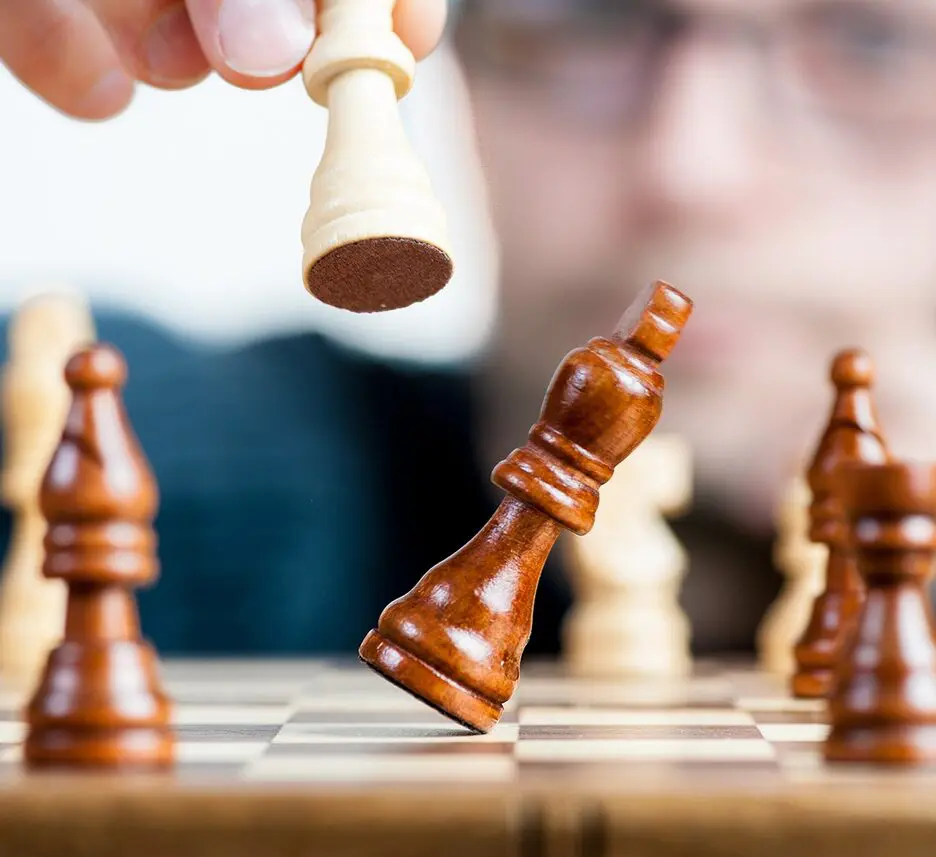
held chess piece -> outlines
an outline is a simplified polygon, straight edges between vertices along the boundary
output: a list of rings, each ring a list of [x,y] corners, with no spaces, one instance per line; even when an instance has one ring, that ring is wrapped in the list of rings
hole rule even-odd
[[[401,308],[430,297],[444,287],[453,273],[445,213],[435,197],[426,170],[409,145],[396,102],[411,90],[415,73],[415,59],[392,29],[393,0],[319,0],[319,34],[302,69],[306,88],[313,101],[328,108],[329,118],[325,150],[310,187],[310,205],[302,225],[304,279],[307,290],[325,303],[356,312],[373,312]]]
[[[124,412],[119,391],[126,379],[126,367],[120,354],[108,346],[96,346],[75,354],[67,364],[65,376],[73,397],[60,443],[41,484],[41,508],[48,522],[43,572],[47,578],[63,580],[69,586],[64,641],[50,654],[43,678],[29,705],[24,756],[29,765],[117,766],[122,765],[163,766],[172,762],[174,742],[169,728],[170,704],[159,686],[157,654],[141,637],[137,609],[131,589],[154,581],[158,571],[152,522],[158,503],[156,486]]]
[[[842,467],[838,477],[839,492],[852,530],[858,564],[867,586],[867,596],[854,633],[837,668],[835,686],[829,700],[830,731],[823,748],[826,760],[866,763],[899,763],[936,762],[936,647],[926,589],[936,550],[936,465],[889,464]]]
[[[377,628],[367,635],[358,651],[363,661],[384,676],[453,719],[479,732],[489,731],[498,720],[518,681],[520,660],[530,634],[535,593],[545,561],[563,528],[582,535],[591,528],[598,502],[598,489],[611,477],[614,467],[630,454],[653,429],[661,413],[664,381],[658,366],[673,349],[692,310],[691,301],[669,285],[656,282],[635,301],[610,338],[599,337],[568,354],[553,376],[537,422],[530,431],[527,443],[494,468],[492,481],[508,493],[488,523],[468,544],[425,574],[415,588],[383,609]]]
[[[795,671],[794,647],[806,629],[815,600],[824,588],[825,568],[828,556],[828,546],[808,540],[810,492],[804,478],[797,476],[789,484],[781,499],[778,511],[777,537],[774,548],[774,562],[785,578],[782,591],[766,613],[757,631],[757,645],[760,663],[764,670],[779,676],[788,677]]]
[[[847,350],[839,353],[832,362],[831,379],[837,393],[829,424],[821,439],[807,476],[812,493],[809,536],[812,541],[828,546],[825,587],[814,603],[809,623],[794,651],[796,667],[791,683],[793,695],[802,698],[820,698],[828,696],[832,685],[835,665],[851,632],[863,599],[863,589],[842,508],[837,495],[836,473],[839,467],[848,462],[882,463],[890,458],[880,430],[870,390],[874,378],[870,357],[862,350]]]
[[[94,340],[93,321],[84,303],[63,295],[48,294],[27,300],[11,320],[9,330],[9,360],[2,374],[3,468],[0,484],[4,504],[11,509],[13,518],[11,538],[4,565],[0,593],[0,672],[7,685],[32,689],[53,646],[60,640],[65,616],[66,589],[62,581],[45,579],[41,573],[43,538],[47,527],[39,507],[39,487],[61,433],[69,403],[69,392],[63,378],[64,366],[73,352]]]
[[[562,634],[565,660],[572,674],[601,678],[639,676],[682,676],[691,669],[689,621],[678,604],[678,595],[688,556],[662,515],[682,512],[691,500],[692,466],[689,448],[681,438],[671,435],[651,435],[615,471],[613,478],[603,487],[593,529],[585,536],[569,538],[567,545],[571,574],[576,599],[565,620]]]

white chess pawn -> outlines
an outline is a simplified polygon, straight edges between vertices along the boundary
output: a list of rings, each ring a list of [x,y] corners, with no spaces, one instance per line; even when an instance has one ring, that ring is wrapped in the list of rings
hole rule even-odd
[[[392,30],[393,0],[319,0],[318,34],[302,72],[309,97],[329,110],[325,150],[310,187],[310,205],[302,225],[304,282],[308,291],[326,303],[362,313],[400,308],[429,297],[447,284],[453,271],[445,213],[434,194],[427,171],[412,150],[399,113],[398,101],[413,87],[415,58]]]
[[[8,335],[9,357],[0,379],[3,428],[3,468],[0,477],[0,495],[13,516],[11,539],[0,579],[0,677],[10,686],[33,686],[50,650],[59,641],[64,624],[67,591],[61,581],[50,581],[41,575],[46,524],[39,507],[39,486],[61,434],[69,403],[69,392],[62,373],[68,358],[78,347],[94,340],[93,324],[88,309],[75,298],[50,294],[33,298],[24,303],[11,321]]]
[[[805,478],[799,476],[792,479],[780,499],[777,517],[777,536],[774,546],[774,563],[784,576],[784,585],[777,598],[765,614],[757,630],[757,646],[761,668],[780,676],[789,676],[795,669],[794,647],[801,637],[809,621],[814,601],[824,588],[828,546],[809,541],[809,508],[811,493]]]
[[[595,524],[588,534],[565,541],[575,599],[563,626],[563,646],[566,665],[573,674],[601,677],[680,676],[691,671],[690,625],[677,600],[689,558],[662,515],[682,512],[691,500],[692,468],[689,447],[676,435],[651,435],[616,470],[610,481],[602,487]]]

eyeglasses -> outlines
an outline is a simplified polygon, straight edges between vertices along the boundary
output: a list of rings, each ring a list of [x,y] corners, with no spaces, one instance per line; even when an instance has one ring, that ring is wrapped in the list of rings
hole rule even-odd
[[[637,119],[657,95],[668,58],[676,45],[704,36],[742,46],[760,60],[766,91],[777,100],[771,107],[791,107],[857,130],[886,131],[903,134],[922,130],[936,132],[936,2],[892,0],[816,0],[793,3],[774,12],[703,12],[686,10],[665,3],[618,0],[612,14],[569,16],[567,20],[512,21],[504,14],[489,16],[468,12],[460,22],[456,39],[469,71],[490,77],[504,86],[521,89],[535,103],[576,121],[606,124],[628,123]]]

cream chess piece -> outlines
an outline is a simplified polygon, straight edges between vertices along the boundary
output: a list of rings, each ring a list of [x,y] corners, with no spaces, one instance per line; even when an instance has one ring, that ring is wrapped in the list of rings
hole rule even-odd
[[[794,647],[801,637],[809,621],[814,601],[824,588],[828,546],[809,541],[809,508],[811,493],[804,477],[798,476],[792,479],[780,499],[777,517],[777,537],[774,547],[774,563],[784,576],[784,586],[777,598],[765,614],[757,632],[757,650],[762,668],[779,676],[790,676],[795,669]]]
[[[11,321],[9,332],[9,357],[0,381],[4,444],[0,490],[4,504],[12,510],[13,519],[11,539],[0,579],[0,677],[10,686],[34,685],[50,650],[62,636],[67,592],[62,582],[42,577],[43,546],[46,524],[39,507],[39,486],[61,434],[70,399],[62,370],[73,351],[94,339],[93,323],[88,309],[78,299],[53,294],[37,296],[24,303]]]
[[[663,516],[681,513],[691,501],[692,469],[689,447],[675,435],[652,435],[621,464],[603,489],[593,529],[585,536],[569,538],[566,544],[571,580],[577,598],[564,623],[563,644],[566,666],[574,674],[603,678],[622,677],[663,677],[684,675],[691,670],[690,625],[677,600],[689,558]]]
[[[416,60],[392,29],[393,0],[319,0],[319,33],[303,66],[304,83],[311,99],[329,110],[325,150],[310,186],[310,204],[302,225],[304,282],[308,291],[327,304],[358,312],[382,311],[404,307],[433,295],[445,286],[453,272],[445,212],[435,196],[427,172],[410,145],[399,112],[398,102],[413,86]]]

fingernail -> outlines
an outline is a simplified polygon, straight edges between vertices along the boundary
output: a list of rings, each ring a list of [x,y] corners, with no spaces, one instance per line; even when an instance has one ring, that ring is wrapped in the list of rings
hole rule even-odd
[[[273,77],[284,73],[300,64],[310,49],[315,33],[315,13],[313,0],[222,0],[218,20],[220,48],[226,63],[234,71],[255,77]]]
[[[204,75],[206,68],[205,60],[193,28],[184,2],[178,2],[162,12],[151,25],[143,40],[143,58],[149,75],[155,82],[180,83],[198,79]]]

